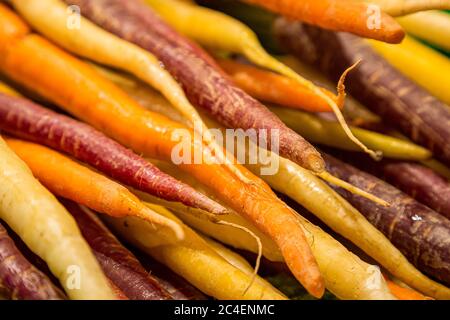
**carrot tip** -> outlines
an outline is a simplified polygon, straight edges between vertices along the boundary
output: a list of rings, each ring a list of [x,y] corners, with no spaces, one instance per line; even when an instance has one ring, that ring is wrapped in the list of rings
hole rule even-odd
[[[146,207],[140,214],[140,218],[150,223],[169,228],[173,231],[178,241],[179,240],[180,241],[184,239],[185,235],[183,228],[176,222],[159,214],[155,212],[149,208]]]
[[[307,163],[309,167],[309,169],[315,173],[322,173],[325,169],[325,163],[321,156],[314,154],[312,154],[307,157]]]
[[[385,207],[389,207],[390,205],[389,203],[382,199],[370,193],[360,189],[347,182],[340,179],[330,174],[330,173],[326,171],[320,174],[319,173],[319,177],[328,182],[359,196],[363,197],[375,203]]]

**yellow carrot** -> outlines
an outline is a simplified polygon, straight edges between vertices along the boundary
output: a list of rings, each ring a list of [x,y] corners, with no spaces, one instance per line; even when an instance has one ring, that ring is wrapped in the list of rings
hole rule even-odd
[[[223,258],[228,262],[246,274],[252,276],[254,271],[253,267],[248,263],[246,259],[219,243],[207,237],[202,237],[211,248],[215,251]],[[266,286],[274,291],[278,291],[280,295],[284,295],[275,288],[267,281],[260,277],[256,277],[255,282],[257,282],[262,286]]]
[[[375,4],[380,6],[381,10],[392,16],[401,16],[420,11],[439,9],[445,10],[450,8],[450,0],[359,0],[371,4]]]
[[[450,168],[438,161],[434,159],[428,159],[430,160],[425,160],[421,162],[424,165],[430,168],[436,172],[450,180]]]
[[[0,81],[0,92],[10,95],[15,96],[20,96],[20,93],[19,93],[14,89],[4,83]]]
[[[420,12],[402,17],[396,19],[403,26],[408,33],[450,52],[450,18],[449,14],[437,11],[428,11],[424,12]]]
[[[393,65],[411,79],[429,91],[433,95],[437,97],[447,104],[450,104],[450,59],[427,46],[410,37],[406,37],[402,43],[397,45],[392,45],[376,41],[369,40],[372,47]],[[406,95],[408,92],[404,92]]]
[[[168,235],[162,230],[156,230],[149,224],[143,221],[132,218],[113,219],[107,218],[108,223],[126,239],[140,248],[187,280],[203,292],[218,299],[229,300],[247,299],[260,300],[282,300],[286,298],[272,287],[267,286],[260,278],[252,284],[244,294],[245,291],[251,280],[251,275],[230,264],[213,249],[204,240],[167,210],[159,206],[149,205],[152,209],[178,223],[183,229],[186,236],[182,242],[174,243],[168,240]]]
[[[310,141],[330,146],[358,152],[359,148],[350,141],[341,128],[336,122],[324,120],[307,113],[296,110],[292,110],[284,108],[272,107],[271,111],[278,115],[287,125],[299,133]],[[398,159],[417,160],[429,159],[432,155],[430,151],[411,142],[400,139],[375,132],[355,127],[351,127],[354,134],[369,147],[381,151],[385,157]]]

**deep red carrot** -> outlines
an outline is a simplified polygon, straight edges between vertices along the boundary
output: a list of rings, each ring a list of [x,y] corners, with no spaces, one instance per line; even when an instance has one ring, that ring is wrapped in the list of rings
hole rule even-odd
[[[22,300],[56,300],[65,299],[64,293],[53,284],[49,278],[35,267],[24,257],[8,234],[6,230],[0,223],[0,288],[7,294],[8,298]]]
[[[382,117],[385,121],[398,128],[406,135],[415,142],[422,145],[432,151],[436,158],[450,166],[450,125],[450,108],[397,70],[378,54],[363,40],[348,33],[336,33],[320,29],[300,23],[279,19],[275,24],[274,29],[285,48],[303,60],[319,67],[332,79],[337,79],[342,71],[357,60],[362,59],[361,63],[347,79],[346,87],[350,93],[364,105]]]
[[[203,209],[216,214],[221,214],[226,212],[225,208],[183,183],[162,172],[150,163],[91,127],[66,116],[53,112],[25,99],[10,96],[0,93],[0,129],[25,139],[40,143],[69,154],[127,185],[169,201],[180,202],[188,206]]]
[[[370,5],[353,0],[291,0],[243,0],[246,2],[259,5],[267,9],[291,18],[303,21],[327,29],[350,32],[362,36],[392,43],[399,43],[404,38],[405,33],[400,25],[390,16],[379,9],[379,7],[370,7]]]
[[[143,267],[134,255],[124,247],[92,212],[82,210],[79,205],[69,200],[60,199],[61,202],[72,215],[75,219],[83,236],[91,247],[105,274],[112,282],[116,286],[130,299],[135,300],[168,300],[173,298],[170,295],[162,286],[157,279],[151,276]]]
[[[264,106],[235,86],[218,71],[216,67],[203,58],[205,54],[199,54],[200,48],[192,49],[193,44],[188,45],[184,44],[185,39],[174,31],[147,6],[138,0],[66,0],[67,4],[79,5],[84,16],[111,32],[150,51],[159,58],[167,69],[182,85],[191,103],[206,110],[212,116],[227,127],[247,129],[266,129],[268,134],[274,134],[273,130],[279,130],[279,146],[281,155],[288,158],[306,168],[318,172],[323,171],[324,165],[319,153],[305,140],[289,128],[278,118]],[[271,139],[262,139],[268,148],[272,147]],[[255,130],[258,136],[262,137],[262,130]]]

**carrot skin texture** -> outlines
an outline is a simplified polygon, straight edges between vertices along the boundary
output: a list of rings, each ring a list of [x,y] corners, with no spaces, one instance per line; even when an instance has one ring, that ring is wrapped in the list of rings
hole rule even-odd
[[[8,47],[5,55],[0,55],[1,69],[16,81],[38,93],[62,107],[67,111],[96,127],[136,151],[153,158],[171,160],[173,148],[179,144],[171,138],[178,129],[188,130],[188,128],[161,115],[147,111],[114,85],[99,75],[90,67],[56,47],[38,35],[32,34]],[[324,291],[324,282],[301,225],[293,212],[277,198],[266,184],[241,166],[237,166],[253,183],[248,185],[237,179],[224,167],[218,164],[209,164],[205,160],[198,164],[184,164],[179,166],[213,189],[226,204],[249,219],[276,242],[286,258],[290,259],[291,270],[299,281],[314,295],[320,297]],[[29,59],[29,53],[33,51],[33,59]],[[42,69],[51,71],[42,74]],[[195,147],[191,139],[191,147]]]
[[[402,162],[398,163],[392,162],[383,165],[383,171],[385,179],[412,197],[423,203],[441,214],[450,220],[450,184],[448,180],[436,173],[431,169],[415,163]]]
[[[78,5],[85,16],[100,26],[113,33],[148,50],[160,59],[167,69],[181,84],[191,102],[195,105],[202,108],[224,125],[228,127],[247,129],[266,129],[271,133],[273,129],[278,129],[280,134],[279,144],[280,154],[308,169],[317,172],[323,171],[323,162],[318,152],[307,141],[290,129],[278,118],[264,106],[235,86],[197,52],[203,49],[194,50],[189,46],[180,44],[185,40],[166,24],[147,6],[139,1],[107,0],[92,1],[88,0],[65,0],[69,4]],[[271,139],[266,139],[267,148],[271,148]]]
[[[304,0],[300,1],[290,0],[274,0],[270,1],[264,0],[245,0],[245,2],[262,6],[267,9],[286,16],[292,19],[299,20],[331,30],[350,32],[363,37],[366,37],[392,43],[400,43],[405,35],[405,33],[399,24],[392,17],[381,11],[380,15],[375,18],[379,20],[380,26],[370,28],[369,23],[375,14],[367,4],[360,3],[350,0],[345,1],[339,0]]]
[[[360,65],[347,77],[346,86],[349,93],[374,112],[399,129],[413,141],[431,150],[436,157],[446,164],[450,166],[450,146],[448,142],[450,138],[450,108],[403,75],[382,58],[367,44],[361,39],[350,34],[330,32],[296,22],[290,22],[280,18],[275,24],[275,30],[281,43],[290,51],[302,60],[317,66],[332,79],[337,79],[343,70],[359,59],[363,59]]]
[[[433,170],[417,163],[385,160],[376,163],[353,153],[339,152],[338,156],[347,162],[375,176],[380,177],[384,180],[393,185],[411,197],[424,204],[450,220],[450,184],[448,180],[437,173]]]
[[[448,249],[450,245],[450,221],[427,207],[419,203],[394,187],[375,177],[359,170],[328,155],[324,155],[327,165],[327,169],[336,176],[389,202],[390,207],[383,207],[347,192],[339,188],[334,188],[373,224],[392,241],[395,246],[419,269],[448,285],[450,284],[450,253]]]
[[[165,174],[154,166],[124,147],[87,125],[44,108],[28,100],[8,96],[0,93],[0,128],[16,136],[42,144],[69,154],[82,161],[87,163],[118,180],[135,188],[169,201],[178,201],[190,206],[210,209],[214,207],[214,203],[205,196],[197,192],[186,185]]]
[[[9,298],[20,300],[62,300],[66,298],[62,291],[53,284],[49,278],[29,262],[22,254],[16,246],[14,242],[9,236],[6,229],[0,224],[0,287],[5,288]]]
[[[157,279],[151,276],[143,267],[134,255],[122,245],[104,225],[96,217],[85,212],[81,209],[79,205],[69,200],[60,200],[61,202],[76,220],[82,234],[92,249],[100,265],[107,276],[130,300],[172,300],[170,294],[159,284]]]

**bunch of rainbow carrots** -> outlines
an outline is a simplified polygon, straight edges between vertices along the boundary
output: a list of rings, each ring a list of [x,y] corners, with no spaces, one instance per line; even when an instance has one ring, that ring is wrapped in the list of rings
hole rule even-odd
[[[320,0],[10,0],[0,3],[0,289],[0,299],[161,300],[245,299],[258,300],[309,299],[385,300],[450,299],[450,20],[450,1]]]

